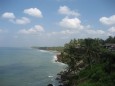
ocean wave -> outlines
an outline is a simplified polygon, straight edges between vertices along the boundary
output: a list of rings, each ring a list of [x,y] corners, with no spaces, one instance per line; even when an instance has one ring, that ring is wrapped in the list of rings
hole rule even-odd
[[[45,53],[53,54],[54,52],[46,50],[39,50],[40,52]]]
[[[54,55],[52,61],[52,62],[63,66],[63,65],[67,65],[63,63],[57,61],[57,55]]]
[[[57,63],[56,60],[57,62],[57,57],[58,56],[54,55],[52,61],[53,63]]]
[[[50,75],[47,77],[51,78],[54,77]]]
[[[44,50],[39,50],[39,51],[45,53],[50,51]]]

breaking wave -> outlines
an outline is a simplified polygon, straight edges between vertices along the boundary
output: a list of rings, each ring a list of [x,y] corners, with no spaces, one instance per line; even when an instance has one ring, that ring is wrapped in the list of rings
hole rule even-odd
[[[63,66],[63,65],[67,65],[63,63],[57,61],[57,55],[54,55],[52,61],[52,62]]]

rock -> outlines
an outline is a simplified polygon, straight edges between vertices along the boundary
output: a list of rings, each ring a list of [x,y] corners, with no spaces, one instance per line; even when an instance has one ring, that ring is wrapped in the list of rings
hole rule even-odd
[[[52,84],[48,84],[47,86],[54,86]]]

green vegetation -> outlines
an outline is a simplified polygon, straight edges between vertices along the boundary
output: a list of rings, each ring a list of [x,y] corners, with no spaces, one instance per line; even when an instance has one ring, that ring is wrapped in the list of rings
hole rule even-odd
[[[115,43],[115,37],[109,36],[109,38],[104,41],[107,43]]]
[[[58,57],[59,61],[60,61],[68,65],[68,66],[65,71],[64,71],[59,74],[60,76],[60,83],[63,83],[63,86],[115,86],[115,44],[115,37],[111,37],[111,35],[109,38],[105,40],[99,39],[93,39],[89,38],[85,39],[81,39],[75,40],[77,39],[72,40],[64,46],[63,50],[62,50],[60,55],[58,55]],[[108,46],[108,45],[106,47],[106,43],[107,44],[112,44]]]

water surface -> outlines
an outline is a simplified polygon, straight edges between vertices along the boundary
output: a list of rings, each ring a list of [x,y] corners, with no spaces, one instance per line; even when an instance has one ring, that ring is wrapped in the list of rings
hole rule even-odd
[[[59,63],[56,63],[54,60],[55,53],[50,52],[46,51],[36,50],[38,49],[24,48],[0,48],[0,86],[47,86],[47,84],[51,83],[57,86],[57,82],[55,80],[57,72],[58,74],[64,67],[64,65]]]

